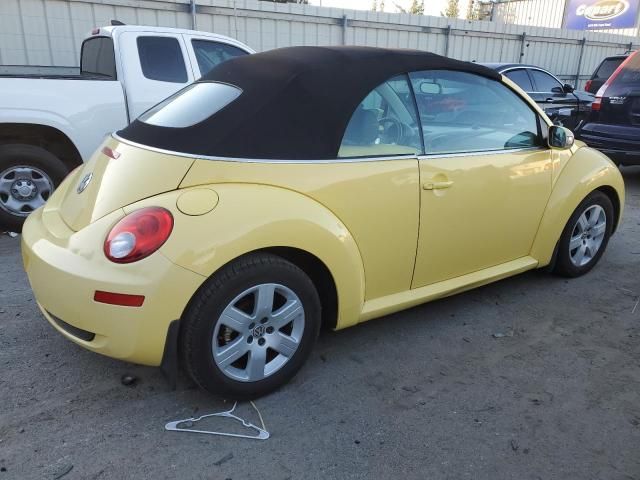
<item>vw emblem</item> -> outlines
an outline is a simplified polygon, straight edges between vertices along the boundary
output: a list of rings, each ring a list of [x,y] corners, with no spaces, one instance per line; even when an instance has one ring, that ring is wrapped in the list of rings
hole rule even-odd
[[[77,189],[77,193],[79,194],[83,192],[87,187],[91,181],[93,176],[93,174],[91,173],[87,173],[83,178],[78,185]]]
[[[255,338],[261,337],[265,332],[265,328],[263,325],[259,325],[255,327],[252,333]]]

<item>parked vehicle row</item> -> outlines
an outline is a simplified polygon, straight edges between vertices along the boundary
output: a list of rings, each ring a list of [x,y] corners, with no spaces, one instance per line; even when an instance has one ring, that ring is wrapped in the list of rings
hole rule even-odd
[[[203,389],[243,398],[263,395],[288,381],[309,357],[321,325],[339,329],[532,269],[548,266],[559,274],[572,277],[587,273],[599,260],[620,220],[624,203],[624,185],[620,172],[606,156],[575,141],[570,130],[553,124],[538,105],[495,70],[418,51],[349,47],[294,47],[231,59],[150,110],[104,142],[85,165],[75,171],[25,223],[22,238],[24,266],[45,319],[63,336],[89,350],[124,360],[161,367],[174,378],[180,364]]]
[[[233,39],[209,33],[177,29],[133,26],[110,26],[94,30],[82,44],[79,75],[34,73],[32,68],[25,69],[25,74],[6,68],[0,78],[0,226],[18,230],[26,216],[43,204],[68,173],[88,159],[105,137],[128,124],[149,108],[200,77],[225,60],[254,52],[249,47]]]
[[[640,165],[640,55],[637,51],[627,56],[624,60],[598,90],[589,116],[586,122],[577,130],[576,135],[590,146],[603,152],[617,163],[627,165]]]
[[[573,130],[584,120],[590,111],[594,96],[587,92],[575,90],[573,86],[562,82],[551,73],[539,67],[531,65],[515,64],[489,63],[485,65],[496,70],[514,82],[532,98],[545,112],[553,122]]]

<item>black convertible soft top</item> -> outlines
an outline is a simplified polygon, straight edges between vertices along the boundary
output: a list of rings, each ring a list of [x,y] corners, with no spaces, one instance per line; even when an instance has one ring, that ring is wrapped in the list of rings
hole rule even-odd
[[[117,134],[126,140],[162,149],[198,155],[256,159],[329,159],[336,158],[345,129],[356,107],[374,88],[397,74],[420,70],[445,69],[475,73],[491,79],[499,79],[500,75],[495,71],[477,64],[455,60],[424,51],[386,49],[367,47],[290,47],[231,59],[217,66],[198,82],[224,82],[238,87],[244,91],[239,97],[221,110],[200,122],[188,127],[176,128],[152,125],[137,120]]]

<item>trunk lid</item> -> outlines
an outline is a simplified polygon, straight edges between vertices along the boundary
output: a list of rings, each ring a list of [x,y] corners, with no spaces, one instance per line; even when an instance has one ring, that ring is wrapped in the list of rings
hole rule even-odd
[[[640,56],[636,53],[627,58],[612,75],[602,88],[603,92],[599,92],[602,97],[599,116],[599,121],[605,123],[623,125],[640,126]]]
[[[77,231],[104,216],[118,209],[140,200],[176,189],[195,160],[191,158],[161,153],[130,145],[109,136],[104,142],[81,168],[75,185],[70,186],[61,204],[59,213],[64,221],[72,230]],[[114,151],[117,158],[110,158],[104,151],[105,147]]]

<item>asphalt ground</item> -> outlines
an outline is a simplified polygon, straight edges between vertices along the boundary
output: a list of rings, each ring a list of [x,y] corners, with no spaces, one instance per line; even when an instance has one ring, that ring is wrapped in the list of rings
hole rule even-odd
[[[625,218],[599,265],[589,275],[573,280],[558,278],[538,270],[345,330],[323,334],[307,365],[289,385],[256,403],[272,436],[266,442],[164,431],[165,422],[230,408],[230,403],[197,390],[183,376],[176,391],[171,391],[158,369],[131,365],[91,353],[65,340],[40,316],[21,265],[19,238],[0,237],[0,479],[121,479],[125,478],[292,479],[640,479],[640,168],[623,168],[627,189]],[[258,416],[249,404],[240,404],[238,414],[258,425]],[[213,428],[237,428],[220,419],[207,425]],[[120,382],[123,375],[132,375],[137,381],[127,387]]]

